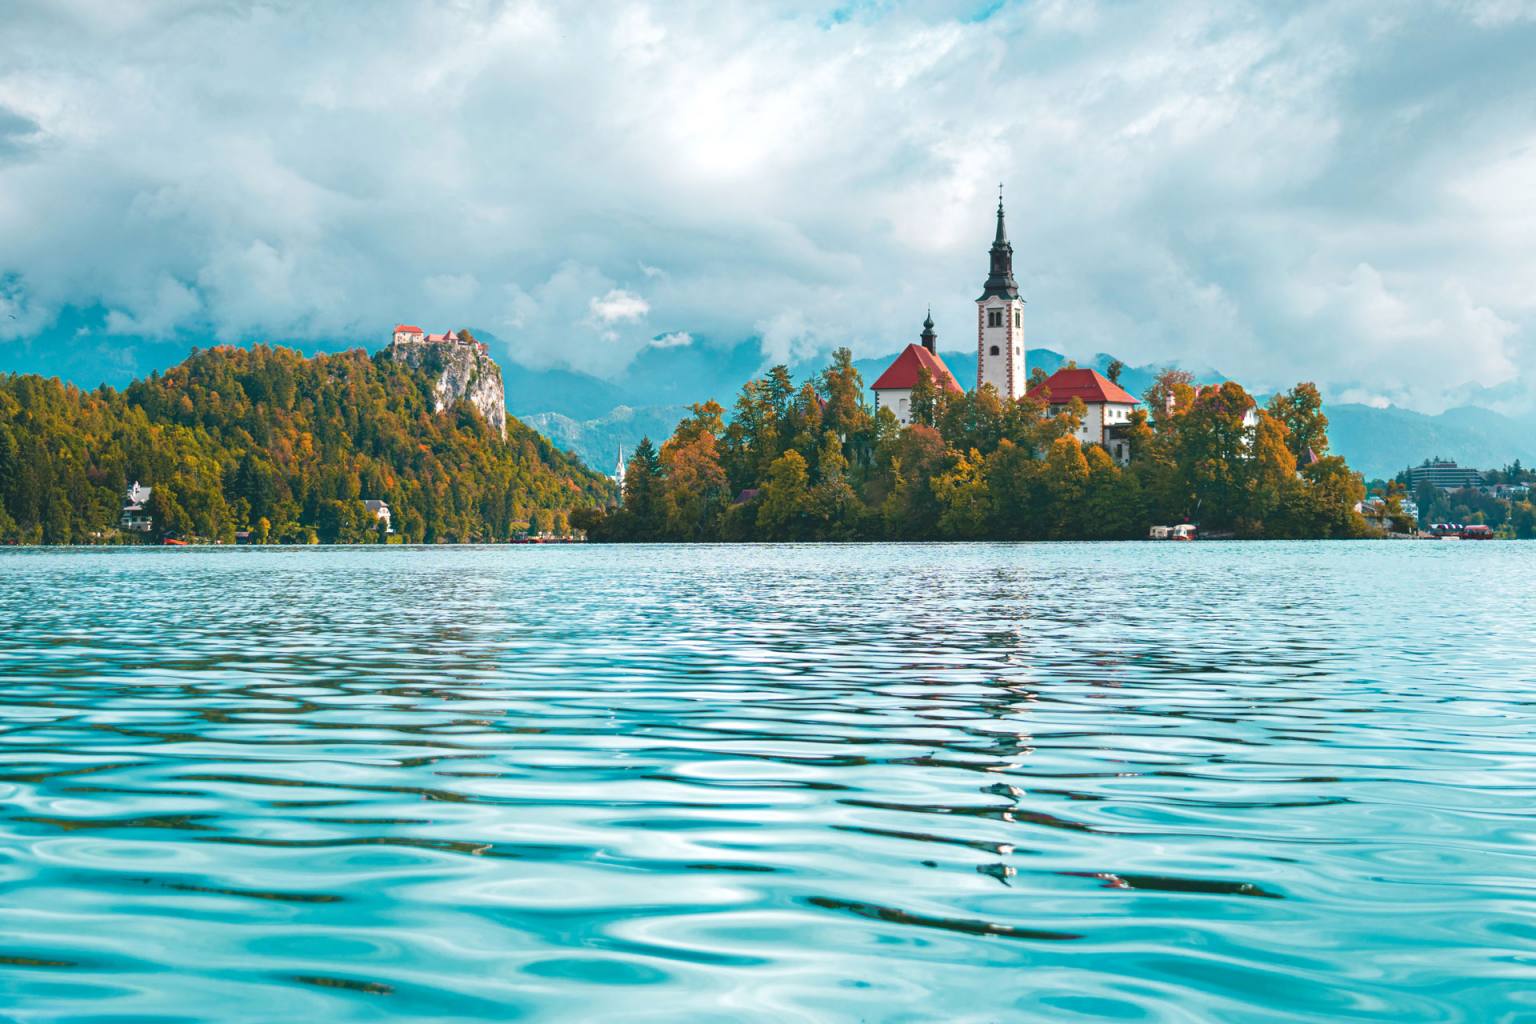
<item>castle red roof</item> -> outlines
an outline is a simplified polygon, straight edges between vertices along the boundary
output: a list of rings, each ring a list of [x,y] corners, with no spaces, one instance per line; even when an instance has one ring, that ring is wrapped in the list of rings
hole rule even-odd
[[[421,328],[411,325],[399,324],[395,326],[393,333],[399,333],[403,332],[410,333],[423,333]]]
[[[1028,397],[1040,398],[1042,390],[1048,391],[1050,404],[1064,404],[1076,398],[1088,403],[1138,404],[1139,400],[1092,368],[1063,368],[1052,375],[1042,384],[1028,390]]]
[[[940,357],[930,352],[920,344],[912,343],[907,346],[873,384],[874,390],[911,389],[917,382],[919,369],[926,369],[936,386],[955,393],[964,392]]]

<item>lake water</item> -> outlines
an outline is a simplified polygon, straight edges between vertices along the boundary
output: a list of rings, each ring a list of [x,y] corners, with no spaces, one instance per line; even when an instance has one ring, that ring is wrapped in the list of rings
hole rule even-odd
[[[17,1021],[534,1020],[627,1021],[1536,1021],[1536,543],[1204,544],[0,551],[0,1019]]]

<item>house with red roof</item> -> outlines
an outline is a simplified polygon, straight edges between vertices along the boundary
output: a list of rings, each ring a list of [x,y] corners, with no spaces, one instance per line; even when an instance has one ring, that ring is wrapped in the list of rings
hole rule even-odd
[[[911,423],[911,392],[918,382],[920,371],[926,371],[936,388],[956,394],[963,394],[963,390],[936,350],[936,334],[930,312],[924,322],[920,342],[909,344],[873,384],[876,411],[886,407],[893,412],[901,426]]]
[[[484,355],[489,351],[484,343],[475,341],[466,333],[449,331],[438,334],[427,334],[417,325],[397,324],[393,329],[392,342],[394,346],[425,345],[442,345],[459,344],[474,345]]]
[[[1139,402],[1135,397],[1092,368],[1063,368],[1026,392],[1030,399],[1045,401],[1052,415],[1064,411],[1074,399],[1082,401],[1086,411],[1076,435],[1081,444],[1101,444],[1121,465],[1129,461],[1129,444],[1126,433],[1131,413]]]

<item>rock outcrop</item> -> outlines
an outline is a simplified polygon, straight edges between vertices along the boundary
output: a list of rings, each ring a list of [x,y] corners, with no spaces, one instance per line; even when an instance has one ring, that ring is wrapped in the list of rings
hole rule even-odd
[[[477,408],[487,423],[504,439],[508,436],[504,386],[500,367],[488,354],[484,346],[465,332],[440,335],[402,334],[398,331],[387,351],[391,359],[436,376],[434,391],[436,412],[442,412],[461,399]]]

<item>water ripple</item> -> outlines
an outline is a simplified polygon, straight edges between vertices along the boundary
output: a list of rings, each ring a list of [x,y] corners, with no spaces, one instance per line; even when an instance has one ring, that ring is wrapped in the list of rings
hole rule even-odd
[[[1536,545],[1293,544],[0,551],[0,1016],[20,1021],[221,1020],[1225,1021],[1511,1021],[1536,1019],[1536,694],[1533,578]]]

